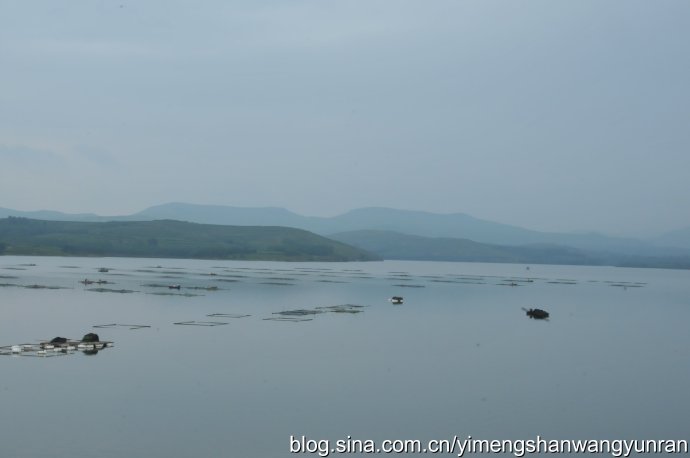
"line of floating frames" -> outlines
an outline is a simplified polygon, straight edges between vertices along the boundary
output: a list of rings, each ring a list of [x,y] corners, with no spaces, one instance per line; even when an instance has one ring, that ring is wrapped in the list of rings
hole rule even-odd
[[[269,317],[267,318],[263,318],[263,320],[268,321],[292,322],[298,322],[313,321],[313,319],[312,318],[308,318],[286,317]]]
[[[216,317],[235,318],[243,318],[252,316],[249,314],[238,314],[218,313],[211,313],[213,314],[208,314],[205,316],[210,317]]]
[[[176,322],[172,324],[176,325],[197,326],[206,326],[208,327],[225,325],[230,324],[226,322],[208,321],[184,321],[182,322]]]
[[[112,324],[108,324],[94,325],[91,327],[96,328],[105,328],[126,327],[130,329],[130,330],[147,328],[151,328],[151,325],[147,325],[127,324],[120,324],[114,323]]]

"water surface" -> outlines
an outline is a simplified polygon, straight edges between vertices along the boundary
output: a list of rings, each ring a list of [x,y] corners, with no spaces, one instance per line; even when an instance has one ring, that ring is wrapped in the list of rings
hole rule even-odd
[[[231,457],[287,457],[289,435],[323,439],[447,439],[456,435],[492,439],[534,438],[687,439],[690,422],[690,272],[684,271],[590,267],[420,262],[332,263],[279,263],[151,259],[0,257],[0,345],[27,343],[59,336],[78,338],[91,331],[116,344],[92,356],[77,354],[55,357],[0,357],[0,447],[3,457]],[[549,321],[529,320],[521,308],[540,307],[552,313]],[[350,304],[358,313],[334,313],[332,307]],[[151,326],[133,329],[126,326],[93,328],[107,323]],[[387,299],[395,295],[405,296],[404,305],[392,305]],[[109,283],[83,285],[85,278]],[[280,314],[296,310],[315,312],[303,314]]]

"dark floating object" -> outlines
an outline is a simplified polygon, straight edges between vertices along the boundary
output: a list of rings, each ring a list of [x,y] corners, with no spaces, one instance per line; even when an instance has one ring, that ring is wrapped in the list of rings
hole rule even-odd
[[[537,309],[530,309],[528,310],[523,308],[523,310],[525,310],[527,316],[528,316],[533,319],[545,319],[549,318],[549,313],[541,309],[535,308]]]
[[[110,269],[106,268],[103,267],[98,269],[98,272],[105,273],[109,272],[109,270]]]
[[[403,302],[403,297],[399,296],[394,296],[389,299],[391,303],[396,304],[402,304]]]
[[[84,342],[89,343],[93,343],[100,342],[99,337],[97,334],[93,333],[88,333],[83,336],[83,337],[81,341]]]
[[[168,288],[171,289],[175,289],[179,290],[181,289],[181,285],[177,284],[175,285],[168,285]]]

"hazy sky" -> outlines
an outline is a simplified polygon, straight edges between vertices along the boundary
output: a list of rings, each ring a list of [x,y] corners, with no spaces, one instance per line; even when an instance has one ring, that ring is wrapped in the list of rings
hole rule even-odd
[[[407,0],[205,0],[201,2],[166,0],[0,0],[0,207],[28,210],[48,209],[121,215],[169,201],[246,206],[281,206],[305,215],[328,216],[366,205],[441,212],[464,212],[480,218],[542,230],[596,230],[617,234],[644,235],[690,225],[690,2],[686,0],[463,1]]]

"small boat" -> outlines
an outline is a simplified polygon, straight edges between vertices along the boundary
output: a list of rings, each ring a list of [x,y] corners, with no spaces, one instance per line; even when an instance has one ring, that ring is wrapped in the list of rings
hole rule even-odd
[[[526,315],[533,319],[545,319],[549,318],[549,313],[541,309],[536,308],[534,309],[522,309],[526,311]]]
[[[107,268],[103,268],[103,267],[98,269],[98,272],[105,273],[109,272],[109,269]]]
[[[394,296],[390,298],[389,301],[394,304],[402,304],[403,302],[403,297],[399,296]]]
[[[181,289],[181,285],[177,284],[175,285],[169,285],[168,288],[171,289],[175,289],[179,290]]]

